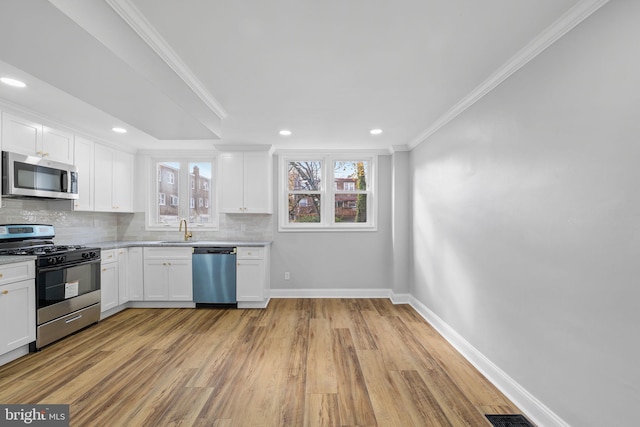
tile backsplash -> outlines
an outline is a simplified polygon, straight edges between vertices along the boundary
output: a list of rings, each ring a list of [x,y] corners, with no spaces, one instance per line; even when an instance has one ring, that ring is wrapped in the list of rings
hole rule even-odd
[[[85,244],[121,240],[125,241],[162,240],[179,240],[182,236],[177,227],[161,232],[145,230],[145,213],[121,213],[77,212],[71,211],[71,202],[2,198],[0,212],[0,224],[9,224],[25,223],[30,224],[52,224],[56,231],[55,244]],[[272,215],[259,215],[239,214],[227,215],[221,214],[219,220],[220,230],[216,232],[199,231],[196,227],[192,229],[194,240],[208,240],[261,241],[273,239],[273,230]]]

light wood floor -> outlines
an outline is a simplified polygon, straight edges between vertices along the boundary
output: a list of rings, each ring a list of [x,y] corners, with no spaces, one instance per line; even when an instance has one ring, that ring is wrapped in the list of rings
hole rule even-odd
[[[88,329],[0,368],[0,404],[70,403],[71,426],[320,426],[490,426],[483,413],[520,413],[517,409],[427,324],[409,305],[393,305],[388,299],[273,299],[267,310],[201,309],[128,309]]]

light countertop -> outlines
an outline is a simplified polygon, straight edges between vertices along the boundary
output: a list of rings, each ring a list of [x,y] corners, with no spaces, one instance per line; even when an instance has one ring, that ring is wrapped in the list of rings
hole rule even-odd
[[[32,261],[36,259],[36,256],[28,255],[4,255],[0,256],[0,265],[10,264],[19,262],[28,261]]]
[[[105,250],[132,247],[260,247],[269,246],[273,243],[269,241],[198,241],[200,240],[190,241],[177,240],[175,241],[116,241],[92,243],[85,244],[88,246],[95,246]]]

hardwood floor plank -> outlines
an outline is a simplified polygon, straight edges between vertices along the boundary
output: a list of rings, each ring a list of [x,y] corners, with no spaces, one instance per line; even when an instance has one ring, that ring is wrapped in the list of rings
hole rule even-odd
[[[421,425],[446,426],[454,426],[447,417],[444,410],[440,405],[420,376],[417,371],[400,371],[391,373],[391,377],[404,402],[411,402],[406,404],[407,413],[412,417],[412,425]]]
[[[304,427],[338,427],[344,425],[340,420],[338,399],[337,394],[309,394],[308,399],[307,409],[305,412]]]
[[[389,321],[390,317],[383,317],[377,312],[364,312],[363,316],[370,330],[374,340],[387,369],[396,371],[417,369],[417,367],[414,355],[409,350],[402,339],[398,336],[397,332]]]
[[[332,348],[332,334],[329,320],[325,319],[310,319],[309,336],[310,345],[306,362],[307,366],[306,393],[320,395],[337,393],[337,376],[334,358]]]
[[[408,405],[414,405],[412,400],[402,400],[403,396],[396,387],[392,378],[395,371],[390,370],[380,350],[360,350],[358,355],[376,419],[379,426],[408,426],[415,425],[407,409]]]
[[[372,426],[377,424],[373,408],[369,396],[351,335],[350,330],[345,328],[332,329],[332,348],[338,376],[338,399],[341,422],[345,425]]]

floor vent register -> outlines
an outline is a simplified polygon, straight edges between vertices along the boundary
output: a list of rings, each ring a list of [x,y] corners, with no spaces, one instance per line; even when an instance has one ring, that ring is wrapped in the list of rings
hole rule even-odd
[[[491,415],[487,414],[486,417],[491,423],[495,427],[535,427],[535,425],[529,422],[524,416],[519,414],[507,415]]]

